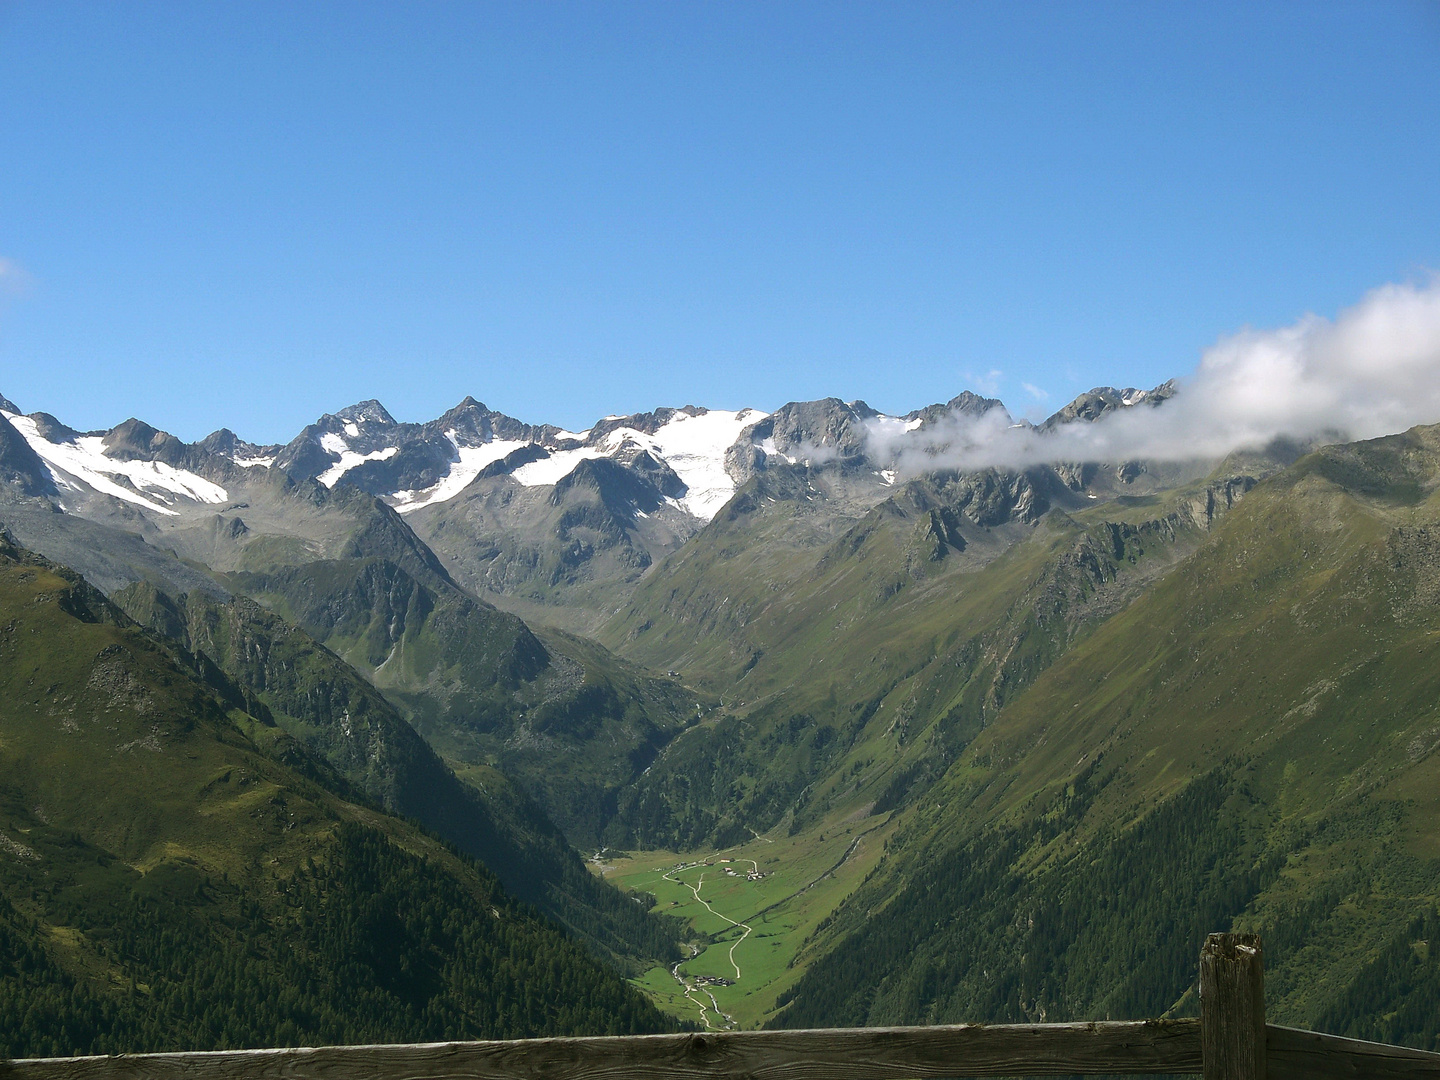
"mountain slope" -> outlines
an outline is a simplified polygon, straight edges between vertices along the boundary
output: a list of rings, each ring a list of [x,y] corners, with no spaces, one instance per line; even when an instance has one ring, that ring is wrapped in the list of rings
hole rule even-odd
[[[1440,898],[1440,711],[1436,582],[1440,580],[1440,428],[1326,449],[1256,487],[1194,553],[1063,656],[995,717],[898,827],[885,864],[839,911],[781,1018],[785,1024],[943,1020],[959,1016],[1064,1018],[1193,1009],[1193,955],[1203,932],[1231,927],[1260,930],[1267,942],[1267,995],[1274,1020],[1433,1046],[1440,1023],[1422,1004],[1440,994],[1440,965],[1418,944]]]
[[[418,821],[494,871],[510,893],[533,904],[622,968],[673,958],[676,931],[588,873],[560,832],[530,800],[494,770],[472,770],[471,783],[462,782],[380,693],[357,672],[301,630],[241,596],[224,603],[201,592],[173,598],[139,582],[113,597],[132,617],[214,663],[248,695],[247,706],[255,715],[267,715],[386,810]]]
[[[350,803],[278,761],[276,755],[307,758],[284,734],[225,704],[179,657],[139,630],[79,577],[5,543],[0,551],[0,1018],[6,1056],[329,1042],[404,1041],[549,1033],[658,1030],[664,1021],[634,993],[563,935],[506,896],[492,874],[403,822]],[[311,763],[311,775],[325,781],[326,769]]]
[[[855,521],[827,511],[825,504],[843,475],[774,468],[756,476],[715,524],[657,570],[607,630],[609,644],[650,663],[670,663],[699,685],[726,689],[727,711],[674,743],[621,800],[610,842],[690,846],[784,826],[792,833],[842,807],[881,813],[920,795],[997,711],[1082,634],[1117,611],[1187,552],[1254,480],[1226,474],[1158,497],[1129,495],[1100,504],[1079,500],[1050,475],[935,476],[903,485]],[[1066,496],[1076,514],[1036,503],[1042,484],[1056,502]]]
[[[470,766],[510,765],[515,779],[575,843],[593,844],[615,791],[644,769],[659,748],[695,715],[696,698],[668,682],[650,679],[592,646],[555,634],[545,646],[524,623],[465,592],[396,510],[348,482],[329,487],[303,475],[298,481],[277,468],[245,467],[130,422],[103,436],[83,436],[28,417],[34,440],[56,462],[70,462],[65,514],[51,500],[18,498],[0,509],[0,520],[26,542],[91,574],[110,593],[142,581],[170,594],[246,595],[257,598],[325,644],[377,685],[457,762]],[[175,492],[211,482],[174,468],[206,462],[209,474],[225,481],[224,502],[188,504]],[[137,478],[167,483],[163,514],[161,488],[120,488],[128,473],[106,471],[144,465]],[[533,758],[547,739],[568,757],[566,770]],[[178,465],[142,456],[164,453]],[[395,425],[381,418],[382,434]]]
[[[804,1024],[1133,1015],[1194,1008],[1189,985],[1199,934],[1232,925],[1266,933],[1276,1016],[1294,1022],[1426,1043],[1440,986],[1426,941],[1436,917],[1433,636],[1437,454],[1434,431],[1314,453],[1278,443],[1218,462],[1078,461],[957,471],[975,432],[1008,431],[1031,462],[1052,446],[1086,447],[1077,426],[1169,408],[1170,384],[1148,392],[1099,387],[1034,426],[973,393],[896,418],[839,398],[787,404],[768,416],[671,409],[601,420],[584,433],[523,424],[469,400],[429,425],[400,424],[373,401],[324,417],[281,452],[222,433],[191,447],[136,422],[89,435],[0,407],[23,444],[6,443],[0,520],[75,559],[153,625],[216,661],[230,706],[270,716],[371,797],[477,838],[487,831],[463,800],[480,789],[498,830],[523,836],[512,863],[547,846],[526,812],[507,818],[507,774],[580,845],[667,850],[593,860],[691,920],[698,955],[648,972],[645,985],[687,1009],[706,978],[707,1020]],[[290,642],[262,660],[261,639]]]
[[[480,476],[457,497],[417,509],[406,519],[441,557],[459,582],[481,595],[524,614],[537,613],[550,622],[584,630],[594,621],[596,612],[613,610],[657,559],[680,546],[701,524],[666,501],[683,492],[684,486],[667,467],[645,452],[624,463],[605,458],[585,459],[550,487],[524,487],[502,473]]]
[[[451,760],[468,765],[497,765],[519,782],[575,844],[594,843],[615,790],[639,775],[662,746],[696,716],[696,696],[672,684],[646,676],[609,656],[601,648],[552,632],[542,641],[519,619],[482,603],[439,576],[418,577],[389,559],[354,557],[280,568],[268,573],[239,572],[223,579],[234,590],[257,599],[337,652],[405,710],[407,719]]]

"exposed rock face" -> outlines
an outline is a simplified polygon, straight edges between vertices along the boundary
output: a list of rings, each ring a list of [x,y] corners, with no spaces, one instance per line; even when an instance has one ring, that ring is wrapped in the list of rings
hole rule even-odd
[[[744,432],[741,438],[756,444],[770,439],[778,452],[789,455],[823,456],[827,450],[831,456],[855,456],[862,453],[865,440],[861,423],[879,414],[862,401],[847,403],[837,398],[827,398],[816,401],[788,403]]]
[[[133,417],[107,432],[79,433],[41,412],[1,439],[0,464],[14,494],[46,495],[55,463],[75,462],[85,476],[65,474],[66,508],[154,539],[181,556],[228,571],[292,560],[297,543],[313,557],[337,557],[334,537],[356,535],[348,517],[362,499],[397,509],[381,533],[411,536],[467,589],[558,609],[579,605],[577,619],[557,614],[561,625],[582,630],[614,609],[649,571],[709,523],[735,495],[748,508],[775,499],[800,511],[805,529],[827,544],[918,474],[895,469],[892,450],[914,435],[928,447],[944,440],[947,423],[998,414],[1003,423],[1013,422],[1000,401],[967,391],[899,417],[883,415],[863,401],[832,398],[784,404],[772,414],[716,412],[692,405],[600,419],[583,432],[525,423],[467,397],[439,418],[422,424],[400,422],[378,401],[366,400],[321,417],[283,447],[250,444],[225,427],[192,445]],[[1038,522],[1051,508],[1078,508],[1087,500],[1155,490],[1169,482],[1144,462],[1076,462],[1013,470],[924,470],[945,513],[984,529]],[[1174,385],[1147,391],[1101,387],[1077,398],[1045,422],[1042,431],[1168,400]],[[938,518],[931,532],[952,551],[959,533]],[[763,492],[749,490],[753,478],[771,477]],[[367,509],[358,517],[376,526],[376,512]]]
[[[965,391],[945,404],[934,404],[910,413],[901,419],[908,421],[921,421],[917,428],[923,431],[939,422],[958,416],[978,418],[998,408],[1009,421],[1010,415],[1000,400],[981,396],[969,391]]]
[[[820,466],[863,458],[867,436],[863,423],[878,416],[878,412],[862,401],[846,403],[836,397],[816,401],[788,403],[744,431],[726,455],[726,469],[740,485],[766,466],[771,456]]]
[[[15,486],[23,495],[38,496],[52,493],[54,489],[48,469],[20,433],[4,418],[0,416],[0,482]],[[0,401],[6,412],[13,412],[9,402]]]
[[[1018,473],[991,469],[973,473],[957,474],[940,487],[950,506],[979,526],[996,526],[1011,520],[1032,523],[1039,520],[1051,507],[1051,493],[1055,490],[1057,477],[1053,469],[1041,466]]]
[[[149,461],[162,461],[172,466],[183,467],[189,447],[173,435],[160,431],[137,419],[131,418],[107,432],[103,439],[106,456],[118,461],[144,460]]]
[[[283,448],[278,445],[261,446],[241,439],[229,428],[220,428],[195,445],[208,453],[229,458],[239,464],[256,463],[271,463]]]
[[[344,463],[347,454],[358,458],[340,473],[350,483],[374,494],[430,488],[449,474],[461,448],[481,446],[494,440],[538,443],[553,442],[557,428],[527,424],[496,412],[469,396],[436,420],[421,424],[397,422],[378,400],[364,401],[324,416],[304,429],[280,451],[274,465],[295,479],[319,478]]]
[[[69,427],[47,412],[38,412],[29,415],[29,419],[34,420],[39,436],[53,442],[72,442],[86,434]]]
[[[1097,387],[1081,395],[1046,420],[1041,426],[1042,430],[1052,430],[1060,425],[1080,421],[1092,422],[1113,411],[1143,404],[1152,407],[1158,406],[1173,397],[1178,390],[1178,383],[1173,379],[1147,391],[1134,388]]]

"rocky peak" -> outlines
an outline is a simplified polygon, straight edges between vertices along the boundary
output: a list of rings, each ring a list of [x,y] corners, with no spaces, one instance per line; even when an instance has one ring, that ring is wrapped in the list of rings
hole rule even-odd
[[[492,440],[519,441],[542,439],[546,431],[558,430],[547,426],[537,427],[491,409],[471,396],[467,397],[438,419],[422,426],[428,437],[439,436],[449,438],[452,432],[458,446],[478,446]]]
[[[187,446],[173,435],[156,429],[144,422],[132,417],[104,434],[103,443],[106,456],[118,461],[142,460],[147,461],[160,460],[172,465],[179,465],[184,455]]]
[[[228,428],[223,428],[212,433],[195,445],[199,449],[209,454],[226,458],[242,465],[263,464],[274,459],[282,448],[277,445],[256,445],[240,438]]]
[[[208,452],[228,456],[233,456],[242,442],[234,432],[227,428],[222,428],[213,432],[200,441],[199,446]]]
[[[999,399],[981,396],[967,390],[948,401],[945,407],[948,412],[971,416],[982,416],[995,409],[1006,409]]]
[[[911,412],[900,418],[907,422],[920,421],[920,428],[924,428],[957,415],[977,418],[985,415],[995,409],[999,409],[1008,420],[1011,416],[1000,400],[981,396],[967,390],[943,404],[937,403]]]
[[[459,445],[479,445],[495,437],[489,409],[482,403],[468,395],[464,400],[443,415],[430,426],[442,434],[453,433]]]
[[[16,485],[25,495],[40,495],[49,493],[53,488],[49,471],[25,439],[4,417],[0,417],[0,482]],[[7,402],[4,412],[13,413],[13,407],[9,407]]]
[[[36,412],[28,416],[36,425],[37,434],[46,441],[58,443],[63,442],[72,442],[81,437],[82,433],[64,424],[51,414],[44,412]]]
[[[393,426],[397,423],[380,402],[374,398],[351,405],[341,410],[334,415],[341,420],[359,424],[363,422]]]
[[[1079,396],[1040,425],[1042,430],[1052,430],[1061,425],[1077,421],[1092,422],[1111,412],[1143,404],[1155,407],[1174,396],[1179,386],[1174,380],[1170,380],[1148,391],[1129,387],[1123,389],[1107,386],[1095,388]]]
[[[841,456],[854,456],[862,453],[865,437],[862,422],[879,414],[862,401],[848,403],[833,397],[815,401],[787,403],[770,416],[747,429],[753,442],[760,443],[767,439],[773,440],[773,447],[782,453],[793,454],[798,451],[828,450]]]

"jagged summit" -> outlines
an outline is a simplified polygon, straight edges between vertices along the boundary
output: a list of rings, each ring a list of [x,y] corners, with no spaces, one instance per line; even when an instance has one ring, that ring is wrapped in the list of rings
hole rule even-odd
[[[97,432],[83,433],[66,425],[53,415],[46,412],[35,412],[25,418],[32,422],[38,434],[46,440],[58,443],[65,442],[72,443],[87,434],[91,435],[102,434]]]
[[[339,410],[335,415],[341,420],[358,423],[365,422],[378,424],[393,425],[397,423],[385,407],[376,399],[369,399]]]
[[[901,416],[886,416],[862,400],[825,399],[787,403],[773,412],[712,410],[692,404],[601,418],[584,431],[521,421],[468,396],[441,416],[425,423],[399,422],[376,398],[360,401],[315,420],[284,446],[250,444],[225,427],[191,445],[135,417],[103,432],[78,432],[45,412],[22,416],[4,399],[10,426],[36,459],[30,461],[12,437],[8,455],[12,479],[29,493],[50,488],[115,498],[141,509],[169,516],[234,500],[245,481],[233,470],[275,469],[294,482],[313,481],[329,489],[343,483],[378,497],[403,515],[433,511],[455,499],[484,497],[491,490],[553,489],[587,463],[604,459],[624,472],[596,486],[592,472],[580,489],[597,491],[614,512],[632,523],[651,517],[667,522],[667,536],[684,537],[713,518],[741,487],[762,471],[776,468],[839,469],[878,490],[896,482],[895,464],[912,438],[943,439],[950,420],[1008,414],[999,400],[968,391]],[[1147,391],[1101,387],[1079,396],[1036,429],[1045,433],[1072,422],[1092,422],[1116,410],[1162,403],[1177,391],[1173,381]]]
[[[54,491],[54,485],[50,475],[43,462],[22,435],[5,417],[0,416],[0,482],[15,485],[23,495],[34,496],[46,494]],[[13,412],[7,408],[6,413]]]
[[[160,460],[173,465],[180,464],[187,448],[183,442],[174,436],[156,429],[140,420],[132,417],[105,434],[102,439],[105,456],[117,461],[147,461]]]
[[[1078,420],[1092,422],[1111,412],[1144,404],[1154,407],[1162,404],[1178,392],[1178,382],[1172,379],[1148,391],[1130,387],[1124,389],[1108,386],[1097,387],[1079,396],[1049,418],[1040,426],[1042,430],[1052,430],[1059,426]]]
[[[227,458],[242,467],[269,467],[282,448],[277,445],[263,446],[251,443],[240,438],[228,428],[220,428],[195,445],[207,453]]]
[[[1003,403],[998,399],[981,396],[967,390],[947,402],[946,407],[949,411],[963,413],[969,415],[983,415],[994,409],[1004,409]]]

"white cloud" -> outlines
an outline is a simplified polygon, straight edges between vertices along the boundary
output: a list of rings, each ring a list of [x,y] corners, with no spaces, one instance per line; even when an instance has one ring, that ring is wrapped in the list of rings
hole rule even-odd
[[[1049,400],[1050,395],[1044,390],[1034,384],[1027,382],[1022,382],[1021,387],[1038,402],[1044,402]]]
[[[1109,414],[1094,423],[1072,423],[1048,433],[1015,423],[1000,409],[978,419],[956,416],[904,438],[873,433],[870,450],[908,473],[943,466],[971,469],[993,466],[1018,467],[1057,461],[1187,460],[1220,457],[1239,448],[1260,447],[1278,437],[1367,439],[1440,420],[1440,281],[1423,285],[1388,285],[1377,289],[1332,321],[1311,314],[1280,330],[1242,330],[1209,348],[1174,398],[1157,407],[1142,404]]]

